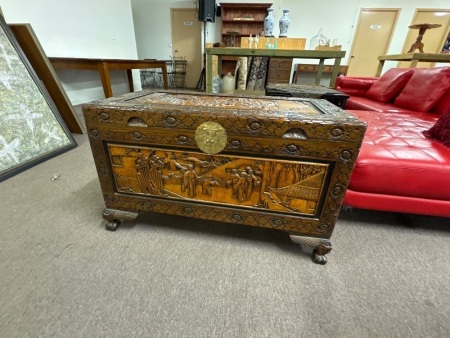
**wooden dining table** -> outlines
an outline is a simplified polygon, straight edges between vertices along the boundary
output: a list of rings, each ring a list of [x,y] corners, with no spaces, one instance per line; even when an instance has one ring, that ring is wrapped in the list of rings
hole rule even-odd
[[[169,81],[167,71],[167,62],[164,60],[144,60],[122,59],[111,59],[89,58],[54,57],[49,57],[50,62],[55,69],[69,69],[90,70],[94,70],[99,72],[106,99],[113,96],[110,75],[110,70],[126,70],[130,92],[134,92],[134,88],[132,74],[132,69],[140,69],[159,68],[162,70],[164,90],[169,88]]]

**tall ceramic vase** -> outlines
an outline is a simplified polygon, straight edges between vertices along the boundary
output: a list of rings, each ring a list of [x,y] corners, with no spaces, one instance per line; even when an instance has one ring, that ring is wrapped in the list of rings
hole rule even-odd
[[[280,32],[279,36],[282,37],[287,37],[287,33],[290,25],[291,20],[289,17],[289,9],[284,9],[283,12],[283,14],[279,21],[279,28]]]
[[[268,37],[272,36],[272,34],[274,26],[274,21],[273,10],[272,8],[268,8],[267,11],[268,13],[264,21],[264,33],[266,37]]]

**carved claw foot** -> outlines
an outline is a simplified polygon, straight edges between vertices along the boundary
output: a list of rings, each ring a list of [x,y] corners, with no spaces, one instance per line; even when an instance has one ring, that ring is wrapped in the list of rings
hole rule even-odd
[[[327,258],[325,255],[329,253],[332,249],[331,242],[327,239],[309,237],[290,234],[290,237],[292,241],[303,246],[304,245],[312,249],[312,259],[315,263],[323,265],[327,263]]]
[[[103,211],[102,215],[104,219],[108,221],[108,222],[105,227],[107,230],[112,231],[116,231],[120,225],[122,220],[131,220],[135,219],[138,215],[140,213],[136,212],[124,211],[120,210],[105,208]]]
[[[120,225],[121,223],[121,221],[119,220],[113,220],[112,222],[108,222],[105,226],[106,230],[112,231],[116,231]]]

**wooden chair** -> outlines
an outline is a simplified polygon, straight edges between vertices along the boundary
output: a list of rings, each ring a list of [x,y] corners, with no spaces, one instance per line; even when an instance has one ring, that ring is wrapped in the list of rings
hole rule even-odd
[[[185,57],[173,57],[172,60],[172,64],[170,73],[169,78],[170,76],[170,82],[172,87],[177,88],[186,88],[186,75],[187,61]]]
[[[172,87],[172,78],[171,80],[172,74],[171,76],[172,70],[172,63],[173,63],[172,59],[168,60],[162,60],[166,62],[167,68],[167,72],[169,84],[169,87]],[[157,87],[163,87],[163,75],[161,70],[157,72],[158,75],[156,80],[157,84],[156,82]]]
[[[142,87],[148,86],[150,87],[154,87],[158,85],[157,80],[157,73],[156,69],[144,69],[140,70],[141,79],[141,83]],[[145,60],[149,60],[156,61],[156,59],[151,58],[153,59],[143,59]]]
[[[157,86],[157,73],[155,69],[143,69],[145,70],[140,70],[141,79],[141,83],[142,87],[148,86],[149,87],[153,87]]]

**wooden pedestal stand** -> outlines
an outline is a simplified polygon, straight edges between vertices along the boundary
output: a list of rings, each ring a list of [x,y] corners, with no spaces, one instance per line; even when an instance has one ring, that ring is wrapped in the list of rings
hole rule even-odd
[[[419,33],[417,38],[416,40],[411,46],[407,53],[413,53],[418,48],[420,53],[424,53],[423,49],[424,45],[422,41],[423,36],[427,29],[429,29],[441,27],[441,24],[430,24],[427,23],[423,24],[415,24],[408,27],[414,29],[419,29]]]

